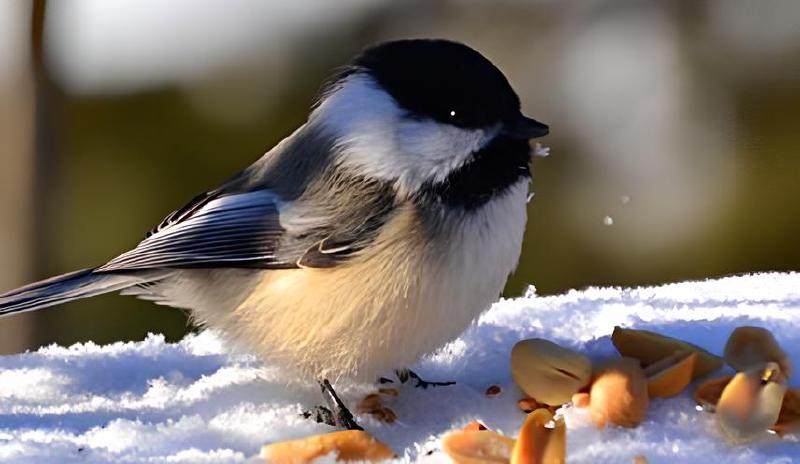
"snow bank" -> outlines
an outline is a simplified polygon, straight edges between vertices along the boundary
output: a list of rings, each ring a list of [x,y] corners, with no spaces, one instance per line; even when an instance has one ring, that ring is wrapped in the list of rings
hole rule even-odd
[[[68,463],[210,463],[254,461],[262,444],[331,430],[301,418],[302,409],[321,402],[315,386],[304,391],[286,387],[280,373],[246,355],[229,355],[216,335],[206,331],[176,344],[165,343],[162,336],[152,335],[140,342],[100,346],[90,343],[65,348],[52,345],[32,353],[0,357],[0,462],[29,463],[51,462]],[[508,363],[511,346],[521,338],[544,337],[599,358],[615,353],[608,337],[615,325],[648,329],[685,339],[720,354],[729,333],[738,325],[759,325],[770,329],[796,362],[800,364],[800,273],[754,275],[636,289],[592,288],[550,297],[538,297],[532,292],[522,298],[500,301],[460,338],[413,368],[428,380],[456,380],[458,385],[425,390],[402,386],[400,396],[384,402],[397,413],[398,423],[387,425],[361,415],[360,423],[408,460],[448,462],[437,448],[442,433],[478,418],[491,428],[513,435],[524,417],[515,404],[521,395],[511,381]],[[800,460],[800,436],[779,437],[765,434],[763,443],[735,448],[721,440],[709,414],[697,411],[687,393],[677,398],[653,401],[647,421],[637,429],[595,429],[580,410],[567,410],[569,463],[632,462],[634,455],[645,455],[651,463],[696,462],[703,458],[728,463],[788,463]],[[351,405],[374,386],[362,385],[339,389]],[[502,385],[503,394],[489,399],[483,393],[490,384]],[[800,374],[795,373],[790,384],[800,387]]]

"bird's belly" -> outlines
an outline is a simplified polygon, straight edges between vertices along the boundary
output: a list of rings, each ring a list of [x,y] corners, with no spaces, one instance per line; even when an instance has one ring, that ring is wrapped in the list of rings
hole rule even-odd
[[[296,372],[299,379],[328,378],[353,378],[370,381],[395,369],[406,367],[456,337],[499,296],[509,273],[516,267],[524,232],[527,183],[511,191],[499,204],[490,204],[487,214],[469,216],[454,224],[447,240],[440,243],[420,240],[405,233],[419,219],[411,208],[396,215],[368,252],[340,266],[324,269],[297,269],[262,272],[234,309],[223,312],[211,309],[200,312],[199,317],[210,325],[221,329],[244,347],[259,354],[268,362]]]

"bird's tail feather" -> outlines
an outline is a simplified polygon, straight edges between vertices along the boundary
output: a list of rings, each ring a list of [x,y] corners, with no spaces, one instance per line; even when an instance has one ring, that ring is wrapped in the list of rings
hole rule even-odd
[[[35,310],[79,299],[121,290],[148,280],[141,275],[129,274],[95,273],[93,269],[85,269],[47,279],[0,295],[0,317],[15,313]]]

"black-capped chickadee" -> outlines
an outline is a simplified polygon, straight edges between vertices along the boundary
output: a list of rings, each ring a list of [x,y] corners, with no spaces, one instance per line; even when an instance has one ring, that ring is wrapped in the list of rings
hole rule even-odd
[[[442,40],[400,40],[369,47],[327,86],[307,122],[250,166],[219,187],[198,196],[163,220],[138,246],[103,265],[42,281],[0,296],[0,315],[33,310],[95,295],[117,291],[170,306],[189,309],[194,320],[220,331],[232,342],[305,379],[374,379],[381,373],[407,366],[456,337],[496,299],[518,262],[525,228],[531,152],[529,139],[546,135],[549,127],[521,114],[520,101],[503,74],[481,54],[463,44]]]

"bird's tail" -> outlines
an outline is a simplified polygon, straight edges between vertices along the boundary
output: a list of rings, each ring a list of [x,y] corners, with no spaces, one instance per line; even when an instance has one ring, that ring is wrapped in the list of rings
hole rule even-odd
[[[93,269],[85,269],[47,279],[0,295],[0,317],[15,313],[35,310],[79,299],[121,290],[148,281],[140,275],[105,273],[95,273]]]

